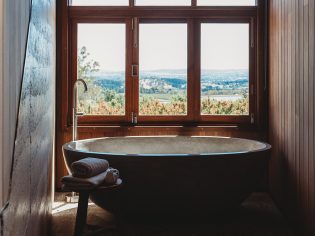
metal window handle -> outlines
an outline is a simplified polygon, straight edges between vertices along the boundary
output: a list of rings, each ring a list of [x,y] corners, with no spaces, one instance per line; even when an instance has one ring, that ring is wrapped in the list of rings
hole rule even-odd
[[[137,115],[135,115],[134,118],[134,124],[137,124]]]
[[[138,75],[138,65],[134,65],[136,64],[132,65],[132,73],[131,71],[132,77],[137,77]]]
[[[79,116],[84,116],[84,112],[76,112],[76,114],[74,115]]]
[[[255,21],[254,23],[254,19],[252,16],[250,24],[251,29],[250,32],[251,30],[250,35],[250,39],[251,43],[250,41],[251,48],[254,48],[255,47],[255,43],[254,40],[255,42],[255,37],[254,33],[255,33],[254,27]]]
[[[255,122],[255,117],[254,113],[251,113],[251,124],[254,124]]]
[[[131,123],[133,124],[137,124],[137,116],[135,112],[132,112]]]
[[[133,37],[133,47],[136,48],[138,47],[138,17],[137,19],[136,17],[132,19],[132,23]]]

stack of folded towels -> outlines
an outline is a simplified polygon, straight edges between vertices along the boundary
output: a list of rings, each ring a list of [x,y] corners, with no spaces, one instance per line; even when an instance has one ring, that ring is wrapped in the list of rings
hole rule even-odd
[[[110,167],[108,161],[103,159],[94,158],[88,157],[72,163],[71,167],[72,171],[72,175],[69,175],[62,178],[63,187],[66,188],[71,189],[86,190],[93,189],[99,186],[107,186],[116,184],[119,177],[119,171]]]

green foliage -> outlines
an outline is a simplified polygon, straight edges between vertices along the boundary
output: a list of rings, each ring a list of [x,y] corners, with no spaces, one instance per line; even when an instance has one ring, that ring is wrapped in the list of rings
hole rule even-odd
[[[78,55],[78,78],[86,80],[90,80],[91,79],[90,74],[91,76],[91,73],[99,71],[100,64],[97,62],[93,60],[89,59],[90,53],[88,53],[86,47],[83,47],[79,50]]]
[[[205,115],[248,115],[249,113],[249,103],[247,98],[242,98],[234,101],[228,100],[217,100],[209,97],[201,100],[201,113]]]
[[[157,99],[156,99],[152,97],[142,97],[140,100],[139,109],[139,113],[142,115],[186,115],[187,113],[187,101],[186,96],[182,96],[179,95],[172,97],[171,102],[165,103],[163,103]]]
[[[78,78],[85,80],[88,86],[88,92],[83,94],[83,89],[84,88],[80,87],[79,96],[79,109],[88,115],[124,115],[124,95],[118,94],[113,90],[108,89],[104,89],[96,84],[94,80],[93,73],[99,71],[100,64],[94,60],[90,59],[90,55],[87,51],[86,47],[82,47],[78,53]]]

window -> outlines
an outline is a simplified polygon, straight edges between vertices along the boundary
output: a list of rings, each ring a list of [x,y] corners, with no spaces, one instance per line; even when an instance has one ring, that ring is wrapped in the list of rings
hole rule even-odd
[[[159,0],[114,1],[106,0],[73,0],[71,6],[67,6],[69,15],[66,23],[69,35],[62,34],[64,49],[62,54],[69,64],[65,63],[62,78],[63,92],[68,91],[67,100],[63,109],[65,123],[71,124],[71,85],[78,79],[84,79],[88,85],[88,92],[84,93],[79,85],[78,108],[86,114],[78,120],[83,124],[103,125],[114,124],[141,124],[145,125],[166,124],[200,125],[217,124],[254,124],[263,108],[263,83],[263,58],[261,26],[260,10],[255,1],[235,0],[206,1],[174,0],[169,1]],[[229,8],[220,8],[211,6],[229,5]],[[89,1],[89,7],[83,6]]]
[[[187,115],[187,24],[170,24],[140,24],[139,33],[139,66],[140,70],[139,83],[139,115]]]
[[[79,109],[87,115],[125,115],[125,68],[126,54],[125,50],[126,46],[125,37],[125,24],[78,24],[78,40],[77,63],[77,77],[86,81],[89,90],[85,93],[79,92]]]
[[[201,109],[201,115],[249,115],[249,28],[249,24],[233,24],[203,23],[201,26]]]

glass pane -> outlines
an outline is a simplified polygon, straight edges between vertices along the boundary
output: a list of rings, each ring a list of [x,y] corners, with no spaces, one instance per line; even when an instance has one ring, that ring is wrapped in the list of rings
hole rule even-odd
[[[187,115],[187,24],[140,24],[139,35],[139,53],[140,67],[139,89],[140,93],[139,112],[140,115]]]
[[[138,6],[190,6],[191,4],[191,0],[136,0],[135,3]]]
[[[80,110],[89,115],[125,115],[125,52],[126,45],[125,38],[125,24],[78,24],[78,78],[83,79],[87,82],[88,88],[88,93],[83,93],[82,85],[80,88],[78,102]]]
[[[206,23],[201,25],[201,114],[206,115],[249,115],[249,24],[228,24]]]
[[[197,5],[200,6],[255,6],[256,4],[256,0],[197,0]]]
[[[71,5],[76,6],[128,6],[129,4],[129,0],[72,0],[72,1]]]

